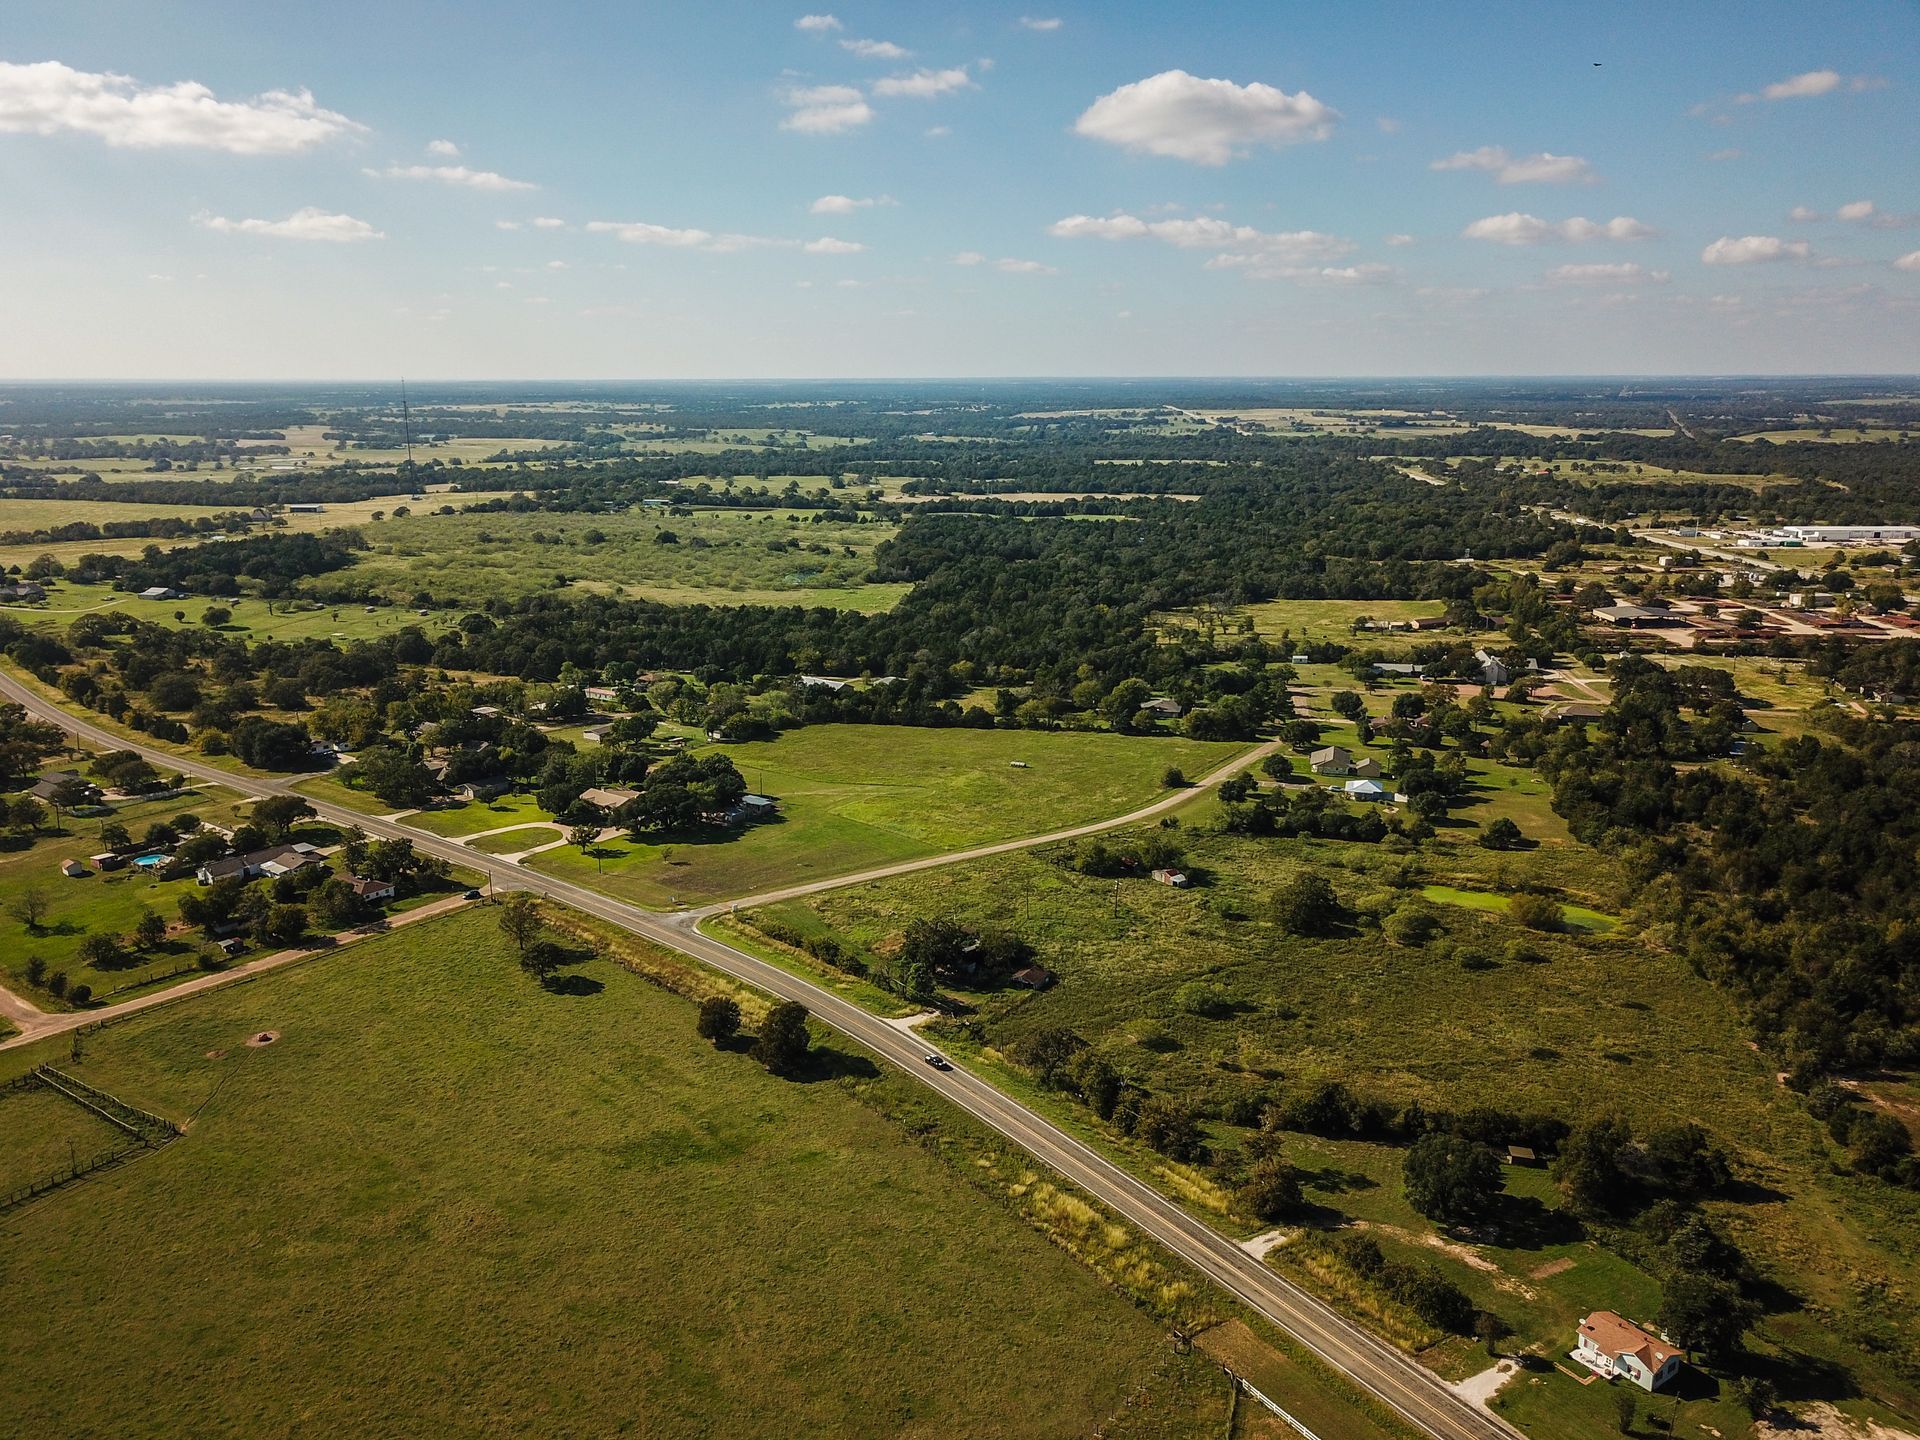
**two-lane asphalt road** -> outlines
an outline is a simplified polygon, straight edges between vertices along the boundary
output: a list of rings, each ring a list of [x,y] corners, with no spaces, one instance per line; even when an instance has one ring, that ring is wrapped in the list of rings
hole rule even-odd
[[[1443,1440],[1517,1440],[1520,1433],[1486,1410],[1457,1394],[1436,1376],[1261,1263],[1223,1235],[1057,1127],[964,1069],[938,1070],[924,1063],[928,1045],[837,995],[699,932],[693,915],[667,916],[649,912],[569,882],[489,857],[495,881],[551,897],[784,999],[799,1001],[818,1019],[919,1080],[1012,1141],[1245,1303],[1427,1434]],[[254,795],[296,793],[290,781],[237,775],[128,741],[58,707],[1,673],[0,698],[16,701],[93,747],[137,750],[159,766]],[[321,815],[334,823],[357,825],[369,834],[410,840],[417,850],[460,864],[472,864],[475,853],[458,843],[412,827],[314,803]]]

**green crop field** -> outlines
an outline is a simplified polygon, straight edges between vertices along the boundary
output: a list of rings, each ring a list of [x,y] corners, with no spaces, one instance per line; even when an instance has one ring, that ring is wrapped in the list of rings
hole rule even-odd
[[[750,788],[780,801],[780,817],[735,834],[639,845],[625,838],[605,842],[588,855],[570,847],[537,856],[530,865],[645,905],[699,904],[960,848],[1044,832],[1125,813],[1156,798],[1169,765],[1197,778],[1247,747],[1231,743],[1128,737],[1104,734],[835,725],[802,728],[771,741],[716,747],[733,758]]]
[[[818,605],[874,611],[889,609],[906,591],[904,584],[868,584],[873,549],[895,532],[889,523],[810,522],[818,512],[709,510],[679,515],[661,513],[417,516],[388,522],[368,532],[374,549],[349,572],[352,583],[382,586],[399,599],[424,590],[441,599],[466,602],[553,589],[558,575],[583,590],[679,603],[774,603]],[[677,543],[658,543],[662,533],[674,535]]]
[[[643,1434],[653,1436],[1086,1435],[1145,1389],[1169,1437],[1220,1434],[1225,1394],[1168,1353],[1158,1325],[853,1092],[900,1092],[910,1081],[856,1078],[864,1062],[846,1056],[849,1079],[797,1085],[694,1038],[692,1006],[605,961],[573,970],[572,994],[542,991],[515,967],[490,913],[481,909],[123,1023],[92,1038],[74,1074],[133,1103],[194,1123],[181,1141],[11,1215],[0,1239],[10,1432],[27,1440],[88,1434]],[[43,1143],[52,1117],[7,1110],[8,1148]],[[256,1049],[246,1039],[269,1029],[281,1038]]]

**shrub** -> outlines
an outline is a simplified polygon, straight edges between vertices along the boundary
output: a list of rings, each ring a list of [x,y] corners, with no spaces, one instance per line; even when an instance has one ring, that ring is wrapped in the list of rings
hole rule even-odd
[[[93,993],[90,985],[83,982],[74,984],[68,990],[67,996],[68,1002],[76,1007],[86,1007],[92,1002]]]
[[[1303,1213],[1305,1203],[1300,1184],[1292,1168],[1278,1156],[1267,1156],[1253,1163],[1237,1193],[1238,1202],[1250,1214],[1262,1222],[1275,1223]]]
[[[1326,878],[1308,871],[1299,875],[1275,891],[1272,901],[1273,918],[1284,928],[1297,935],[1321,935],[1336,922],[1342,912],[1339,900]]]
[[[68,977],[65,971],[54,971],[46,979],[46,989],[56,998],[64,998],[67,993],[69,984]]]
[[[1424,945],[1444,928],[1435,908],[1423,901],[1411,900],[1400,904],[1382,923],[1383,933],[1396,944],[1408,947],[1418,947]]]
[[[1212,1019],[1225,1018],[1233,1012],[1233,1000],[1223,989],[1213,982],[1196,980],[1181,985],[1174,993],[1175,1005],[1188,1013]]]
[[[1544,932],[1555,932],[1564,928],[1565,919],[1562,906],[1547,897],[1528,893],[1512,896],[1509,907],[1509,915],[1528,929]]]

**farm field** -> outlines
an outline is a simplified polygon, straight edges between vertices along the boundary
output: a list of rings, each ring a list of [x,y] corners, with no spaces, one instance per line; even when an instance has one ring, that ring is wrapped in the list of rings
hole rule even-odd
[[[103,849],[99,832],[104,823],[120,823],[137,839],[148,826],[186,812],[230,829],[248,803],[219,786],[199,785],[192,794],[118,805],[113,816],[65,819],[64,834],[10,835],[0,845],[0,979],[41,1009],[63,1009],[61,1002],[26,980],[28,964],[37,956],[49,972],[64,971],[71,982],[89,984],[96,999],[192,965],[197,935],[177,935],[155,952],[106,970],[81,962],[78,951],[88,933],[130,934],[143,911],[151,909],[170,922],[176,921],[178,898],[196,887],[191,877],[161,883],[131,864],[121,870],[68,878],[60,873],[61,864],[70,859],[83,862]],[[30,891],[40,893],[46,909],[38,926],[29,926],[11,910]]]
[[[1760,1329],[1762,1352],[1813,1368],[1885,1347],[1915,1317],[1908,1301],[1884,1308],[1855,1287],[1868,1274],[1907,1295],[1920,1275],[1920,1261],[1901,1245],[1920,1207],[1913,1195],[1836,1171],[1826,1133],[1751,1047],[1736,1003],[1624,923],[1543,934],[1455,898],[1508,890],[1522,877],[1608,922],[1625,899],[1593,853],[1545,850],[1512,856],[1435,843],[1411,855],[1320,840],[1254,840],[1208,833],[1197,820],[1183,829],[1193,890],[1079,876],[1049,851],[998,856],[781,903],[759,912],[803,935],[833,935],[856,958],[890,950],[913,919],[941,917],[1018,932],[1059,979],[1045,992],[969,993],[970,1027],[939,1027],[940,1042],[1062,1119],[1095,1124],[1076,1102],[1037,1087],[1004,1056],[1021,1037],[1062,1026],[1085,1038],[1125,1077],[1219,1117],[1239,1099],[1340,1080],[1360,1096],[1455,1110],[1478,1104],[1579,1118],[1599,1102],[1626,1113],[1637,1131],[1693,1121],[1705,1126],[1752,1185],[1709,1207],[1767,1274],[1789,1285],[1798,1303],[1774,1308]],[[1539,1346],[1572,1344],[1559,1332],[1569,1313],[1603,1291],[1629,1309],[1647,1304],[1649,1282],[1624,1263],[1548,1227],[1505,1254],[1497,1244],[1433,1251],[1431,1226],[1412,1214],[1397,1191],[1397,1148],[1286,1135],[1287,1153],[1328,1215],[1399,1227],[1405,1240]],[[1325,938],[1291,937],[1267,919],[1272,890],[1306,868],[1327,876],[1353,921]],[[1443,932],[1421,946],[1392,943],[1372,923],[1434,885],[1427,903]],[[1870,1360],[1871,1391],[1910,1409],[1920,1397],[1896,1367]],[[1451,1375],[1484,1366],[1458,1341],[1427,1358]],[[1248,1132],[1219,1118],[1207,1125],[1216,1150],[1237,1148]],[[1110,1146],[1148,1174],[1175,1168],[1109,1136]],[[1564,1280],[1535,1272],[1566,1257],[1576,1261]]]
[[[665,844],[637,844],[625,838],[605,842],[586,855],[571,847],[537,856],[529,864],[647,906],[699,904],[941,852],[1023,836],[1122,814],[1162,795],[1162,775],[1174,765],[1196,779],[1247,748],[1236,743],[1126,737],[1091,733],[990,731],[837,725],[800,728],[771,741],[714,747],[732,757],[750,788],[779,800],[781,816],[726,839],[674,839]]]
[[[163,625],[200,624],[207,609],[218,606],[231,612],[221,632],[254,640],[335,639],[343,642],[376,638],[414,625],[431,634],[448,624],[452,617],[441,611],[424,616],[405,606],[385,605],[369,610],[361,604],[325,605],[315,601],[193,596],[170,602],[151,602],[107,584],[88,584],[60,581],[51,587],[45,603],[0,609],[30,625],[61,631],[80,615],[104,610],[121,610],[136,618]],[[175,620],[175,611],[183,613],[184,621]]]
[[[428,500],[413,502],[405,492],[358,501],[328,502],[320,513],[284,514],[285,526],[271,528],[274,532],[309,533],[355,526],[379,527],[374,516],[391,517],[398,506],[424,511],[448,504],[459,510],[479,499],[446,493],[444,486],[430,487]],[[0,505],[0,529],[35,528],[85,519],[137,518],[117,512],[135,510],[209,517],[222,512],[222,507],[188,506],[137,506],[108,501],[8,501]],[[67,565],[87,554],[138,555],[153,543],[168,549],[204,542],[125,537],[19,545],[0,545],[0,569],[26,565],[42,555],[50,555]],[[59,506],[58,517],[32,526],[6,522],[15,505]],[[270,533],[267,527],[255,527],[252,534]]]
[[[544,992],[516,969],[488,911],[472,911],[117,1026],[92,1038],[74,1074],[124,1099],[195,1123],[182,1141],[13,1215],[0,1239],[10,1400],[21,1440],[150,1430],[202,1434],[332,1433],[737,1435],[1086,1435],[1143,1386],[1165,1405],[1163,1436],[1217,1435],[1225,1401],[1217,1385],[1191,1383],[1154,1322],[852,1092],[902,1092],[900,1078],[862,1079],[858,1056],[840,1063],[850,1078],[798,1085],[694,1038],[692,1006],[606,961],[579,967],[571,993]],[[71,1376],[111,1370],[116,1384],[75,1386]],[[24,1116],[15,1140],[34,1144],[40,1117]],[[244,1042],[269,1029],[281,1038],[259,1049]]]
[[[352,583],[384,585],[399,599],[423,590],[445,600],[466,602],[553,589],[558,574],[583,591],[678,602],[816,604],[873,611],[890,608],[905,591],[905,584],[867,584],[873,549],[895,531],[886,523],[808,522],[817,512],[708,510],[676,515],[646,513],[459,516],[419,516],[388,522],[368,534],[374,548],[350,572]],[[663,532],[677,537],[677,543],[659,543]]]

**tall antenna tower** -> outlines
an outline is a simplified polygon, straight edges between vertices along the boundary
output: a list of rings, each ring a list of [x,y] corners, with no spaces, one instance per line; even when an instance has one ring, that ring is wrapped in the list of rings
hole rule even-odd
[[[410,413],[405,380],[401,378],[403,414],[403,427],[409,475],[413,474],[414,462],[410,423]]]

